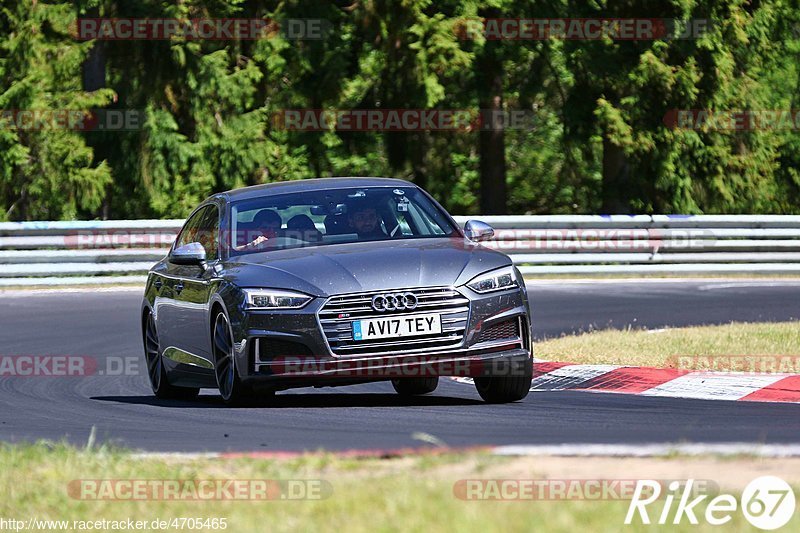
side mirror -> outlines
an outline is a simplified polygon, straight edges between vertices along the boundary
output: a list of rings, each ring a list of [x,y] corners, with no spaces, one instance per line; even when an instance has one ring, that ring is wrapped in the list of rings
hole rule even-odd
[[[169,253],[169,261],[178,265],[192,265],[203,266],[206,261],[206,255],[205,248],[198,242],[192,242],[176,248]]]
[[[491,226],[483,222],[476,220],[468,220],[464,227],[466,236],[471,240],[477,242],[487,240],[494,236],[494,231]]]

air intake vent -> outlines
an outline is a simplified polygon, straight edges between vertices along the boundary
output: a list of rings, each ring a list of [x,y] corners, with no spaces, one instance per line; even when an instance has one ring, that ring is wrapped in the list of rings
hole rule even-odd
[[[496,341],[508,339],[517,340],[520,336],[519,321],[518,317],[495,324],[483,329],[479,334],[476,342],[478,343]]]
[[[253,344],[253,348],[251,352],[252,361],[257,372],[259,372],[262,365],[268,364],[276,359],[291,357],[310,357],[313,355],[311,350],[305,344],[278,339],[266,338],[255,338]]]

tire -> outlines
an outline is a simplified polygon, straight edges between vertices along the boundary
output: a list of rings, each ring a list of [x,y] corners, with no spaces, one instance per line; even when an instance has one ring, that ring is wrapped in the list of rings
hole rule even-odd
[[[392,384],[396,392],[402,396],[413,396],[427,394],[435,391],[438,385],[438,377],[426,377],[424,378],[401,378],[392,380]]]
[[[212,332],[212,346],[214,358],[215,373],[219,390],[224,402],[230,406],[242,406],[251,404],[253,400],[253,391],[242,382],[237,372],[234,351],[232,330],[227,317],[224,312],[220,311],[216,315]]]
[[[530,389],[533,372],[533,367],[532,360],[528,359],[524,367],[522,375],[517,376],[499,377],[487,377],[475,378],[474,382],[477,390],[482,399],[488,403],[508,403],[518,401],[524,399],[528,394]]]
[[[158,399],[173,399],[190,400],[197,397],[200,388],[179,387],[169,383],[163,361],[155,321],[152,312],[148,312],[143,324],[143,340],[149,380],[154,394]]]

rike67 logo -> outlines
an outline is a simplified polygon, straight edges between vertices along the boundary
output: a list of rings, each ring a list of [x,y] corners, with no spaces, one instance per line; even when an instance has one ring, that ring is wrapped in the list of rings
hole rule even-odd
[[[631,524],[638,520],[643,524],[682,524],[685,520],[694,525],[699,524],[698,515],[711,525],[724,525],[732,520],[734,513],[741,512],[751,525],[762,530],[775,530],[784,526],[792,519],[796,504],[794,492],[788,483],[776,476],[763,476],[751,481],[743,491],[740,503],[733,495],[721,494],[708,501],[703,514],[696,508],[710,496],[705,494],[692,499],[694,480],[689,480],[681,487],[681,482],[675,481],[668,485],[666,494],[662,495],[662,485],[656,481],[639,479],[625,519],[625,524]],[[664,502],[659,514],[657,506],[651,505],[662,498]]]

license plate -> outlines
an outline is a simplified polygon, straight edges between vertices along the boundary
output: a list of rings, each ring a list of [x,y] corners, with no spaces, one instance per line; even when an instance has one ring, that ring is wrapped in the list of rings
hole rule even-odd
[[[353,338],[355,341],[386,338],[391,337],[395,338],[442,333],[440,314],[417,314],[404,316],[386,317],[352,321]]]

